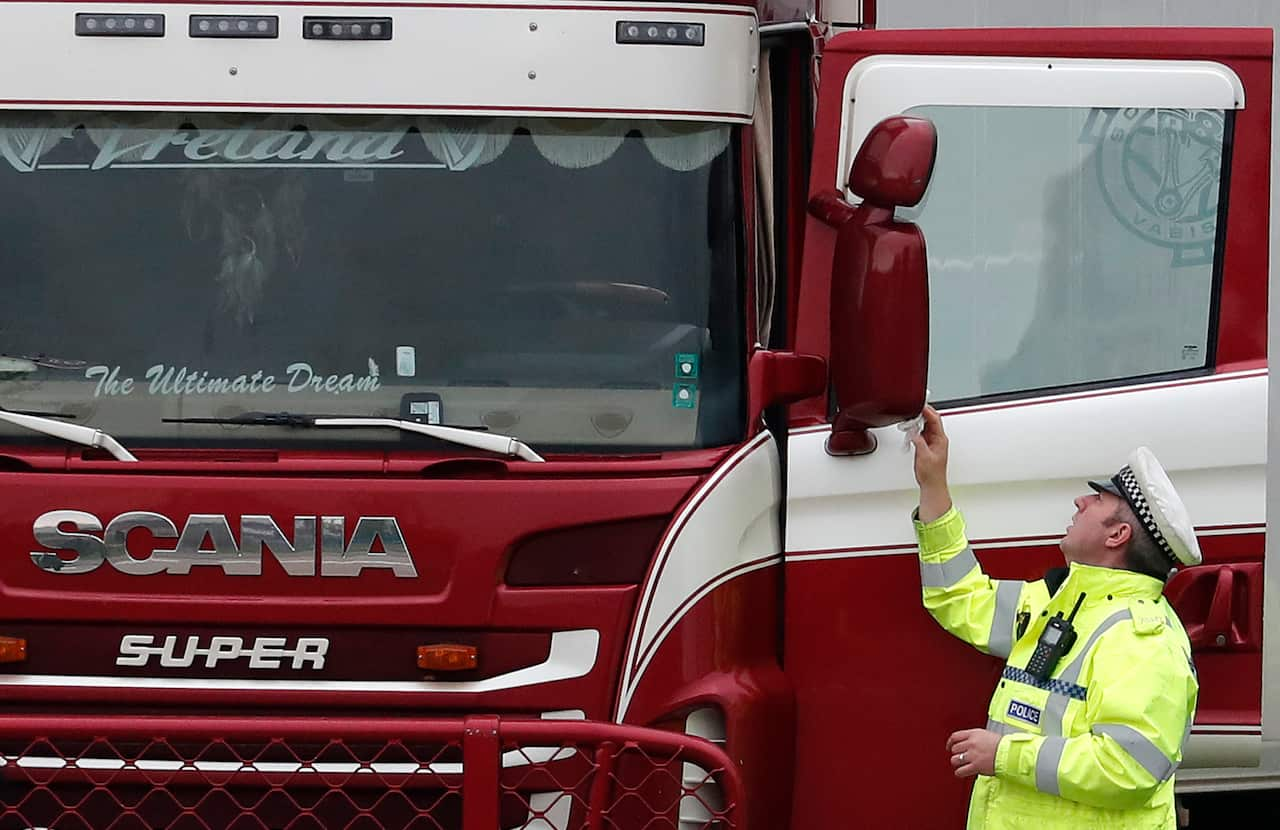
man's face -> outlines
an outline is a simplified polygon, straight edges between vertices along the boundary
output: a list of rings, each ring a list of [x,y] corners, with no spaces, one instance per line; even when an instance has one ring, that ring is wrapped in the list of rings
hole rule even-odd
[[[1106,491],[1091,493],[1077,497],[1074,501],[1076,511],[1059,546],[1067,563],[1076,562],[1083,564],[1113,566],[1113,561],[1128,540],[1131,529],[1123,522],[1116,519],[1117,510],[1125,503],[1120,497]]]

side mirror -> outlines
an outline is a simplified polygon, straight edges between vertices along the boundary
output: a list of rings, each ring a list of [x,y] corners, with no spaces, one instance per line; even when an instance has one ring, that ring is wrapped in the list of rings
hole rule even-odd
[[[929,320],[927,259],[923,234],[914,224],[894,220],[894,207],[917,205],[927,190],[936,154],[937,138],[933,123],[923,119],[895,115],[873,127],[853,161],[848,181],[849,190],[863,200],[858,206],[849,205],[836,189],[813,197],[809,211],[837,229],[831,284],[831,366],[837,409],[826,451],[835,456],[871,453],[877,444],[870,430],[917,417],[925,405]]]

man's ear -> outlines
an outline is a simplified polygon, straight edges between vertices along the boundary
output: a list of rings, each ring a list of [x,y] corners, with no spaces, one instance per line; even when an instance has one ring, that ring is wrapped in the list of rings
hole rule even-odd
[[[1109,549],[1114,549],[1119,548],[1127,544],[1133,536],[1133,531],[1131,525],[1126,522],[1116,522],[1109,531],[1104,541],[1104,546]]]

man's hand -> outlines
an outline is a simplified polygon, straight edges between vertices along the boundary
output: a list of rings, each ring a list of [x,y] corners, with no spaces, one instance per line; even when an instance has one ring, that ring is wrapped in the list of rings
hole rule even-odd
[[[983,775],[991,776],[995,774],[995,759],[997,748],[1001,738],[1000,734],[984,729],[969,729],[955,732],[948,738],[947,747],[955,776],[962,778]]]
[[[922,415],[924,424],[922,432],[912,439],[915,447],[914,468],[915,476],[920,488],[920,503],[919,520],[927,523],[940,517],[950,509],[952,504],[947,481],[948,439],[943,428],[941,417],[933,407],[925,406]]]

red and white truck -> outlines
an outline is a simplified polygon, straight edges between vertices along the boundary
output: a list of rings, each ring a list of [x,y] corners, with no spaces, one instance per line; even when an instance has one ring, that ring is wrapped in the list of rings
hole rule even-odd
[[[1111,473],[1139,443],[1159,454],[1196,519],[1206,563],[1180,572],[1167,589],[1194,640],[1202,693],[1179,781],[1184,797],[1280,787],[1280,639],[1264,630],[1280,613],[1280,586],[1266,568],[1268,261],[1273,36],[1267,29],[842,31],[787,3],[461,2],[5,2],[0,48],[0,827],[407,828],[695,828],[942,827],[962,822],[968,785],[952,778],[942,745],[950,731],[979,724],[999,665],[951,641],[920,608],[907,430],[927,396],[948,418],[955,485],[980,561],[999,575],[1032,577],[1061,561],[1055,547],[1084,478]],[[924,152],[900,115],[933,123],[938,153]]]

